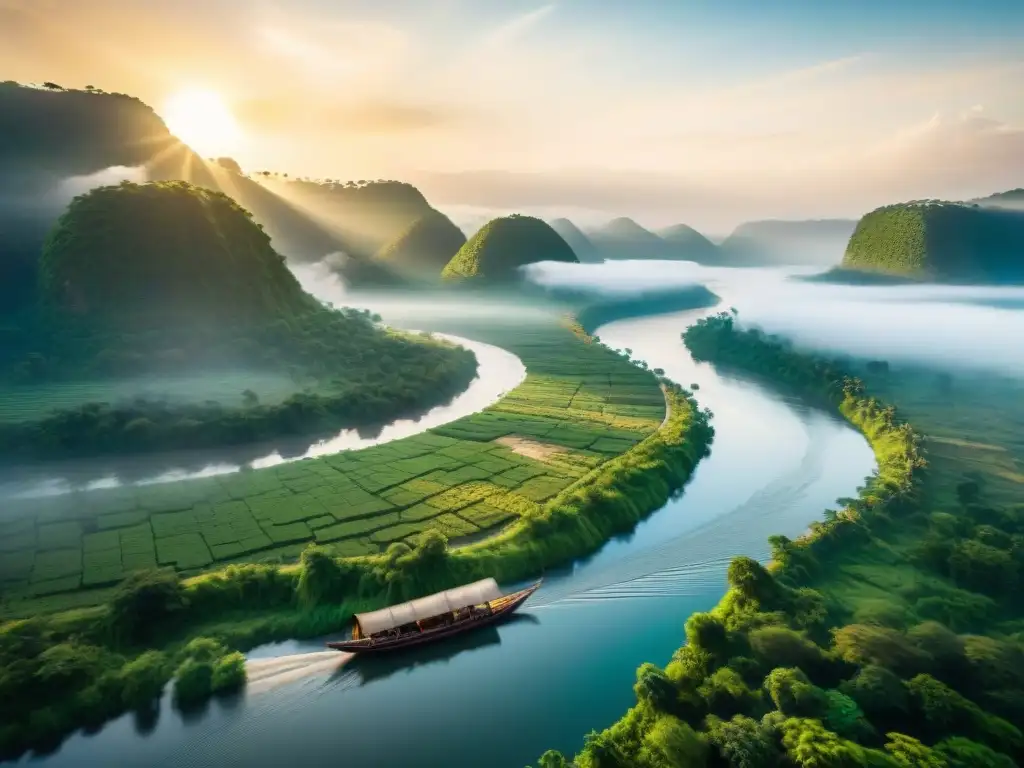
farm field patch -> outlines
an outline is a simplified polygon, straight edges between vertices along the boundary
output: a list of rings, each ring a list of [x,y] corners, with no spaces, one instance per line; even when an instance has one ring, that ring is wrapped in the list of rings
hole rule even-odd
[[[492,407],[422,434],[366,449],[228,475],[157,485],[116,488],[16,501],[0,516],[0,593],[4,598],[2,615],[19,615],[63,602],[84,606],[108,598],[109,588],[134,570],[166,565],[191,574],[233,562],[293,562],[307,543],[318,542],[343,557],[376,554],[398,541],[412,543],[429,528],[437,529],[453,540],[490,533],[535,510],[603,462],[629,449],[657,429],[665,414],[665,401],[655,376],[565,326],[550,323],[507,328],[444,329],[507,349],[520,357],[527,369],[527,379]]]

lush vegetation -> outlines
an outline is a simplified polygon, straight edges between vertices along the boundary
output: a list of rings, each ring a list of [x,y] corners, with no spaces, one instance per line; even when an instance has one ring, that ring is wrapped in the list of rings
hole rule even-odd
[[[74,200],[49,236],[42,259],[40,306],[9,317],[0,328],[0,375],[8,408],[20,400],[38,414],[41,396],[51,397],[50,413],[0,422],[0,452],[32,458],[232,445],[285,436],[328,434],[344,427],[378,424],[444,402],[465,388],[477,370],[473,354],[450,345],[381,329],[367,311],[327,309],[304,291],[249,214],[227,197],[180,181],[99,188]],[[240,371],[286,373],[294,382],[291,394],[260,403],[259,394],[249,390],[241,408],[218,402],[136,397],[114,400],[124,379],[152,375],[207,375]],[[97,400],[60,406],[87,381],[91,390],[101,381],[110,381],[110,395]]]
[[[132,573],[119,587],[5,603],[7,616],[36,615],[0,626],[0,690],[6,697],[0,748],[7,755],[52,744],[80,725],[100,722],[125,709],[146,709],[173,676],[175,698],[182,707],[243,682],[241,661],[227,650],[274,638],[318,635],[341,627],[353,613],[487,576],[510,582],[594,550],[612,535],[627,531],[681,488],[713,439],[708,417],[686,392],[643,369],[594,341],[575,325],[559,329],[504,326],[502,339],[528,364],[527,381],[494,407],[430,433],[371,449],[205,481],[136,489],[115,508],[116,493],[89,493],[59,508],[22,510],[3,526],[5,580],[68,579],[65,588],[76,588],[87,572],[104,583]],[[216,551],[221,561],[253,548],[259,535],[268,556],[294,559],[301,549],[284,543],[314,538],[323,545],[302,550],[298,566],[237,565],[182,581],[172,570],[152,570],[159,563],[174,563],[180,571],[205,567]],[[491,328],[485,338],[498,342],[498,329]],[[504,525],[504,532],[474,542]]]
[[[846,269],[872,271],[932,280],[977,282],[996,281],[1019,281],[1024,278],[1024,215],[1014,211],[939,201],[919,201],[880,208],[864,216],[858,224],[848,244],[841,266]]]
[[[170,321],[176,323],[261,323],[314,309],[314,300],[302,290],[263,230],[251,220],[251,214],[225,195],[182,182],[126,183],[95,189],[74,199],[48,236],[41,258],[41,283],[44,301],[88,320],[98,316],[112,323],[143,331]]]
[[[382,248],[375,256],[376,260],[392,265],[401,270],[433,279],[437,279],[441,271],[466,242],[466,238],[462,231],[445,215],[435,210],[431,210],[415,221],[394,240]]]
[[[519,267],[535,262],[554,261],[578,263],[578,259],[566,242],[546,223],[536,218],[518,214],[491,220],[467,242],[443,269],[442,277],[452,280],[471,278],[484,281],[505,282],[517,280]]]
[[[1024,738],[1016,724],[1024,722],[1022,608],[1017,582],[1022,565],[1024,515],[1017,502],[1021,475],[1011,472],[999,447],[973,441],[993,428],[1021,447],[1011,425],[997,426],[1009,405],[1021,422],[1019,394],[994,400],[950,385],[949,377],[895,372],[881,360],[860,368],[801,354],[776,338],[738,329],[730,315],[719,315],[689,328],[683,338],[695,358],[772,380],[836,408],[870,440],[879,466],[855,498],[843,499],[799,539],[772,538],[773,562],[766,568],[747,557],[735,558],[728,569],[728,592],[713,612],[693,614],[685,626],[686,642],[664,669],[646,663],[637,671],[636,705],[609,730],[591,734],[573,764],[585,768],[611,766],[800,766],[806,768],[861,766],[1014,766],[1024,758]],[[959,451],[925,462],[921,436],[888,405],[867,394],[863,380],[850,374],[862,373],[872,385],[900,400],[913,392],[907,412],[937,426],[965,406],[954,437],[926,441]],[[539,762],[545,768],[570,765],[564,756],[550,751]],[[964,477],[964,470],[983,460],[992,472]],[[964,450],[977,461],[966,463]]]

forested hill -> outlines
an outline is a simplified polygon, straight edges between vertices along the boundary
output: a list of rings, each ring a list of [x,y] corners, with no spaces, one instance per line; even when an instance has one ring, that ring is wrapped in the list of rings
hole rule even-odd
[[[41,284],[46,302],[70,313],[91,317],[102,316],[136,331],[166,322],[199,325],[211,322],[267,322],[312,309],[316,301],[304,293],[261,227],[252,221],[251,215],[226,195],[182,182],[158,182],[139,185],[127,182],[117,186],[102,187],[75,198],[47,237],[41,260]]]
[[[466,242],[465,234],[444,214],[433,209],[413,221],[400,235],[378,251],[375,257],[377,261],[399,270],[416,276],[437,279],[441,271]]]
[[[508,282],[518,280],[518,269],[526,264],[544,261],[556,261],[578,263],[578,259],[570,247],[549,225],[537,218],[515,214],[492,220],[473,236],[452,259],[442,272],[442,277],[451,280],[471,278],[492,282]]]
[[[722,262],[732,266],[816,265],[825,267],[836,265],[841,261],[845,247],[856,225],[856,221],[843,219],[822,219],[801,221],[779,220],[752,221],[741,224],[720,245]]]
[[[872,211],[861,219],[849,242],[842,264],[843,269],[899,275],[917,279],[956,282],[1024,282],[1024,214],[1016,211],[939,201],[921,201],[888,206]]]
[[[159,116],[140,100],[126,95],[95,90],[70,90],[28,87],[7,80],[0,84],[0,172],[7,173],[30,171],[36,175],[62,177],[89,174],[113,166],[139,166],[177,143]]]

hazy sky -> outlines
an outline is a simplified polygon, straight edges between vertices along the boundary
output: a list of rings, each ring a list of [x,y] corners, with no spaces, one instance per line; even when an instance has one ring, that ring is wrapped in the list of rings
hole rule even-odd
[[[158,110],[177,90],[199,86],[219,91],[244,130],[233,155],[247,168],[274,168],[295,174],[349,178],[402,178],[416,182],[440,206],[565,211],[594,219],[629,213],[650,226],[684,221],[718,232],[745,218],[853,216],[882,203],[920,197],[965,197],[1024,185],[1024,6],[1020,0],[775,0],[667,0],[200,0],[0,0],[0,77],[133,92]]]

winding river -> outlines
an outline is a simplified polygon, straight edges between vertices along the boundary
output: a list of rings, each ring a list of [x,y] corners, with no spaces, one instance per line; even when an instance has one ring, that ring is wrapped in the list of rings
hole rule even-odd
[[[597,330],[604,342],[626,349],[684,385],[699,384],[698,400],[713,411],[716,438],[711,456],[702,461],[685,493],[648,518],[631,535],[608,543],[595,555],[547,578],[522,614],[509,623],[395,660],[349,660],[345,655],[324,653],[322,642],[288,642],[256,649],[250,656],[250,687],[242,697],[212,703],[204,713],[184,717],[165,704],[155,724],[124,716],[94,735],[76,734],[56,754],[23,763],[54,768],[88,768],[113,765],[191,768],[363,765],[421,768],[457,765],[523,768],[549,747],[575,752],[587,731],[608,726],[633,703],[632,686],[637,666],[646,660],[665,664],[682,639],[684,622],[692,612],[710,609],[722,595],[728,559],[740,553],[766,559],[769,534],[797,535],[839,496],[849,495],[875,465],[867,442],[841,420],[691,361],[678,336],[682,330],[708,310],[614,322]]]
[[[290,440],[287,450],[277,441],[220,450],[160,453],[131,457],[53,462],[37,465],[7,467],[0,469],[0,498],[56,495],[126,485],[146,485],[173,482],[238,472],[244,468],[260,469],[298,460],[328,455],[348,450],[358,450],[421,433],[478,412],[496,402],[525,379],[527,371],[521,360],[512,353],[492,345],[438,332],[433,334],[472,351],[478,360],[477,376],[464,391],[445,404],[436,406],[412,418],[398,419],[374,429],[345,429],[326,439],[313,441],[297,438]]]

